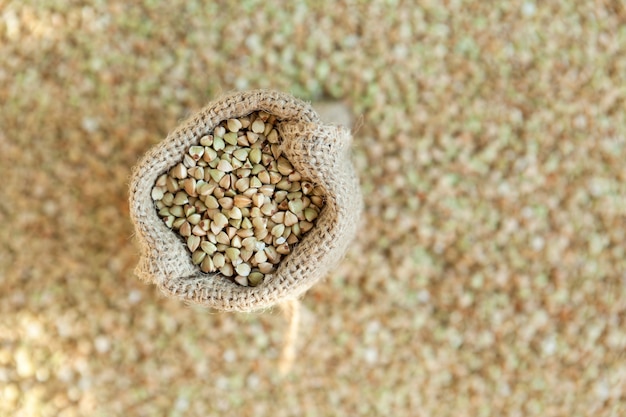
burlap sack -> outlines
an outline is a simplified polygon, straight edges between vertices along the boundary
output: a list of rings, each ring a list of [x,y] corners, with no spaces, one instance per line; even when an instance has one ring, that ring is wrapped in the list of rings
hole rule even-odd
[[[362,206],[362,199],[357,178],[350,160],[349,149],[351,138],[350,131],[343,127],[323,125],[310,105],[283,93],[263,89],[226,95],[210,104],[183,123],[144,156],[134,168],[130,183],[130,214],[136,230],[136,235],[142,255],[135,272],[142,279],[155,284],[167,295],[192,303],[227,311],[249,311],[266,308],[283,301],[296,299],[330,271],[344,255],[355,233]],[[210,132],[223,120],[241,117],[261,109],[280,119],[278,129],[283,139],[282,150],[295,169],[325,189],[325,204],[315,225],[282,261],[274,273],[266,276],[265,282],[256,287],[243,287],[217,274],[204,274],[191,261],[190,254],[176,232],[168,228],[158,216],[151,194],[157,178],[181,161],[189,146],[199,143],[201,137]]]

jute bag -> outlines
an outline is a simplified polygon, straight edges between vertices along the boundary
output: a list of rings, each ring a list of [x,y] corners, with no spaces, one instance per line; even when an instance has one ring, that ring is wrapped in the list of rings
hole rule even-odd
[[[163,141],[147,152],[133,169],[130,185],[130,213],[142,255],[135,272],[142,280],[153,283],[165,294],[187,302],[226,311],[249,311],[267,308],[279,303],[295,300],[329,272],[342,258],[355,234],[362,207],[362,199],[357,178],[350,159],[351,133],[344,127],[324,125],[310,105],[287,94],[268,90],[257,90],[228,94],[214,101],[179,126]],[[273,273],[265,276],[265,281],[257,287],[242,287],[218,274],[205,274],[193,263],[189,252],[180,237],[160,219],[150,194],[158,177],[180,162],[184,154],[190,146],[197,145],[201,137],[212,132],[215,127],[224,120],[242,117],[261,110],[275,116],[279,122],[277,128],[282,138],[281,147],[283,153],[301,175],[324,189],[325,204],[314,226],[281,262]]]

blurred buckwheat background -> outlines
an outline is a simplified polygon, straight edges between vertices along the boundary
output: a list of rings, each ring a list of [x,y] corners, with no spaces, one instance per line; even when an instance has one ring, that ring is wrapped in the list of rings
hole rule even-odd
[[[378,416],[617,416],[626,414],[626,11],[622,1],[341,1],[136,1],[0,0],[0,416]],[[226,91],[275,88],[309,101],[335,103],[343,120],[355,120],[353,155],[363,188],[365,208],[361,229],[342,265],[303,298],[302,322],[292,371],[283,377],[278,367],[288,322],[279,308],[255,314],[227,314],[184,305],[136,279],[133,273],[138,257],[127,205],[129,171],[138,158],[186,117]]]

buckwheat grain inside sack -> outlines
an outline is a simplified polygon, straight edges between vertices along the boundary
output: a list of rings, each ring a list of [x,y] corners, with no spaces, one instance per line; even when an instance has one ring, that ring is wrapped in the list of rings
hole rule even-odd
[[[324,125],[310,105],[287,94],[264,90],[228,94],[214,101],[183,123],[146,154],[133,169],[130,185],[130,211],[142,255],[135,272],[142,279],[155,284],[166,294],[192,303],[227,311],[249,311],[266,308],[281,302],[296,299],[330,271],[341,260],[354,236],[362,207],[362,199],[356,174],[350,160],[351,133],[346,127]]]

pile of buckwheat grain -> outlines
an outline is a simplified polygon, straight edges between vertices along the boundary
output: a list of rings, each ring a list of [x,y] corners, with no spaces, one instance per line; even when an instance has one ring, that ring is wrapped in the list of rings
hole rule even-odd
[[[301,176],[281,153],[279,133],[275,127],[276,117],[265,112],[259,111],[237,119],[231,119],[221,122],[212,133],[201,138],[198,145],[191,146],[180,162],[158,178],[151,194],[158,213],[168,227],[174,229],[184,240],[194,262],[205,273],[219,273],[244,286],[258,286],[264,279],[265,275],[273,272],[278,264],[313,226],[324,203],[323,190]]]

